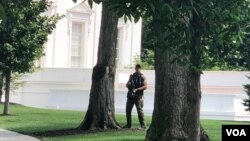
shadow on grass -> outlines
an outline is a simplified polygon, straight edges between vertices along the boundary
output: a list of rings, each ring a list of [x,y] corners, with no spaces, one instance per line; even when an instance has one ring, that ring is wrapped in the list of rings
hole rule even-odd
[[[115,129],[99,130],[80,130],[76,128],[70,128],[68,129],[63,129],[47,131],[37,132],[29,133],[29,135],[39,137],[57,137],[61,136],[78,135],[84,135],[98,133],[103,133],[114,132],[131,131],[145,131],[146,133],[146,130],[139,129],[135,128],[129,129]],[[135,141],[142,141],[140,140],[134,139],[136,140],[132,140]]]
[[[30,133],[28,134],[34,136],[39,137],[54,137],[71,135],[86,134],[89,132],[85,131],[79,130],[75,128],[70,128],[68,129],[64,129],[54,130],[48,131],[36,132]],[[89,133],[91,133],[90,131]]]
[[[130,138],[129,141],[145,141],[144,140],[138,139],[133,139],[131,140]],[[123,139],[125,140],[118,140],[121,141],[128,141],[127,139]]]
[[[6,114],[8,115],[4,114],[0,114],[0,116],[4,117],[13,116],[18,116],[14,114]]]

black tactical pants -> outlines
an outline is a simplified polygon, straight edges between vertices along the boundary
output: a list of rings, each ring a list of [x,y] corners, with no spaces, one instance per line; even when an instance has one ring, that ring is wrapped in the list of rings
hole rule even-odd
[[[145,128],[146,127],[145,122],[143,108],[144,104],[144,100],[143,96],[139,96],[141,97],[127,98],[126,109],[127,125],[130,129],[132,121],[131,120],[131,114],[134,104],[136,107],[137,111],[140,124],[142,128]]]

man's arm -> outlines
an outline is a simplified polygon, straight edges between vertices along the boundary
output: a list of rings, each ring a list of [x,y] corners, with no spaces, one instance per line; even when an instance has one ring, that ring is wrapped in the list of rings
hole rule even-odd
[[[135,88],[136,91],[141,90],[146,90],[147,88],[147,82],[145,82],[147,81],[143,82],[143,86],[136,89]]]
[[[136,89],[135,91],[142,90],[146,90],[147,88],[147,82],[145,77],[143,76],[142,75],[143,79],[143,86]]]

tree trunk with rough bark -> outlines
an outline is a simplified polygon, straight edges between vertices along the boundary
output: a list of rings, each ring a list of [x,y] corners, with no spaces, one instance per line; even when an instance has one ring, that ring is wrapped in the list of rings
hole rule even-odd
[[[163,30],[164,32],[164,25],[160,24],[161,20],[161,14],[165,14],[158,11],[156,17],[153,21],[154,23],[154,27],[155,35],[158,39],[158,43],[155,49],[155,73],[156,77],[155,84],[155,95],[154,108],[152,122],[147,132],[145,141],[208,141],[209,139],[200,124],[200,101],[201,97],[200,78],[201,70],[199,70],[200,65],[201,61],[201,35],[199,29],[199,23],[197,23],[197,15],[190,19],[190,23],[189,28],[192,33],[193,37],[190,43],[190,50],[188,54],[187,53],[180,56],[176,55],[182,50],[171,49],[164,45],[165,40]],[[180,60],[186,60],[185,64],[176,62],[176,58]]]
[[[184,120],[188,117],[186,112],[188,107],[186,107],[185,99],[187,90],[187,79],[186,66],[179,64],[175,59],[175,54],[168,50],[160,47],[155,49],[156,50],[155,54],[156,58],[155,62],[156,64],[155,74],[156,74],[155,98],[153,115],[152,122],[147,132],[146,141],[175,141],[184,140],[184,141],[188,140],[188,136],[186,130],[187,127],[183,126],[189,121]]]
[[[88,109],[83,121],[82,122],[79,127],[79,129],[84,130],[94,130],[105,129],[120,128],[119,124],[116,122],[114,112],[115,114],[114,103],[114,86],[116,66],[115,62],[116,54],[117,27],[118,22],[118,18],[116,14],[110,11],[107,7],[104,1],[102,9],[102,14],[101,27],[99,43],[98,52],[98,58],[97,63],[93,70],[92,77],[92,84],[90,93],[90,97]]]
[[[8,115],[9,113],[9,99],[10,87],[11,75],[11,71],[7,71],[5,78],[6,82],[5,80],[5,99],[4,106],[3,115]]]

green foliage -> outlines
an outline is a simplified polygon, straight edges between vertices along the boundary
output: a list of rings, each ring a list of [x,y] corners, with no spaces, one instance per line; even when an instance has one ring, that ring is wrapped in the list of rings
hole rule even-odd
[[[110,0],[106,2],[109,4],[109,8],[115,11],[119,17],[125,17],[125,22],[128,18],[130,21],[134,20],[134,22],[138,22],[143,12],[154,10],[154,8],[152,4],[151,3],[150,4],[151,0],[117,0]]]
[[[157,40],[156,38],[152,38],[153,32],[154,34],[152,19],[153,21],[152,16],[148,17],[146,15],[142,15],[142,48],[145,49],[154,50],[154,46]]]
[[[153,70],[155,65],[154,56],[154,51],[147,49],[146,49],[142,52],[144,53],[140,56],[136,56],[135,59],[136,64],[140,64],[141,65],[143,69],[149,70]]]
[[[224,70],[222,71],[231,70],[244,71],[250,69],[250,39],[248,34],[244,34],[243,38],[242,39],[242,44],[235,44],[233,41],[231,44],[219,45],[214,46],[213,48],[209,46],[204,46],[204,49],[209,51],[205,51],[203,57],[202,70],[216,70],[214,71]],[[148,49],[154,49],[154,45],[155,41],[152,37],[153,32],[152,21],[152,17],[148,17],[144,16],[143,18],[142,39],[142,47]]]
[[[242,40],[242,44],[238,45],[234,43],[226,45],[218,45],[216,46],[212,49],[208,47],[205,47],[210,50],[206,52],[204,54],[203,66],[203,70],[236,70],[240,71],[249,70],[250,68],[250,42],[248,35],[245,35]]]
[[[205,30],[206,32],[203,37],[203,42],[202,46],[203,50],[203,57],[202,66],[205,70],[209,69],[220,68],[220,70],[246,70],[249,66],[250,62],[249,61],[249,55],[248,38],[246,32],[249,25],[249,1],[241,0],[239,1],[224,1],[216,2],[217,5],[215,9],[211,9],[214,15],[212,20],[206,22],[205,26],[208,27],[208,30]],[[209,13],[206,14],[210,17]]]
[[[0,33],[1,37],[0,44],[0,70],[5,71],[9,70],[13,72],[24,73],[32,71],[32,69],[36,60],[43,56],[43,44],[47,41],[47,37],[52,31],[55,26],[56,22],[62,17],[56,15],[49,17],[45,15],[43,16],[40,14],[46,12],[47,8],[52,4],[47,0],[36,1],[30,0],[21,1],[19,0],[1,0],[7,18],[4,26],[0,27]]]
[[[225,69],[244,69],[249,68],[249,47],[244,47],[248,39],[247,35],[249,31],[250,15],[249,0],[243,0],[198,0],[182,1],[184,0],[170,1],[138,0],[137,1],[127,0],[111,1],[110,7],[116,11],[119,16],[127,16],[129,20],[131,16],[135,17],[142,16],[148,28],[144,28],[143,34],[143,47],[148,48],[164,48],[175,53],[177,57],[176,60],[189,64],[199,70],[205,69],[205,70],[218,68]],[[156,34],[157,32],[162,34],[160,37]],[[189,58],[184,56],[192,56]]]
[[[250,112],[250,84],[246,84],[248,85],[244,85],[245,91],[248,96],[248,99],[244,99],[243,105],[246,106],[246,111]],[[250,77],[248,77],[249,78],[250,80]]]

